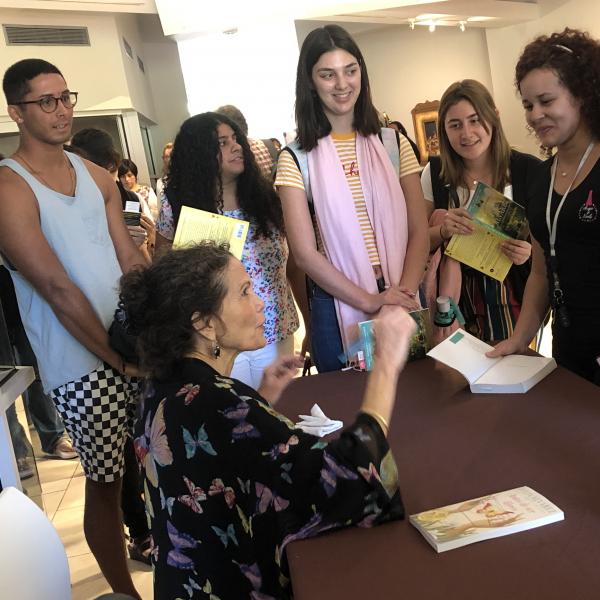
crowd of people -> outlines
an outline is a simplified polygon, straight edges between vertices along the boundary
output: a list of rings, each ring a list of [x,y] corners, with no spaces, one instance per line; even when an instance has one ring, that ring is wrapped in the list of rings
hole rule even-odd
[[[386,127],[373,103],[366,62],[354,39],[340,26],[328,25],[311,31],[301,46],[296,83],[296,140],[280,150],[272,140],[250,139],[244,115],[231,105],[188,118],[163,152],[163,171],[155,190],[138,182],[138,166],[117,154],[108,133],[87,129],[70,136],[76,98],[58,68],[40,59],[25,59],[8,68],[3,81],[9,114],[21,131],[18,151],[0,163],[0,252],[13,281],[24,328],[37,360],[43,391],[54,403],[86,474],[84,528],[87,541],[112,590],[139,598],[126,566],[122,513],[130,533],[129,554],[154,566],[155,597],[287,598],[293,595],[284,551],[288,542],[349,525],[371,526],[404,516],[395,463],[387,442],[398,380],[416,324],[407,312],[435,304],[438,294],[450,295],[465,315],[465,329],[495,346],[492,357],[526,350],[551,310],[554,356],[561,365],[600,386],[600,228],[598,190],[600,186],[600,43],[583,32],[569,29],[533,40],[521,53],[514,76],[527,121],[550,158],[544,161],[511,148],[490,92],[472,78],[452,83],[441,96],[438,124],[440,153],[422,167],[401,125]],[[334,441],[322,441],[298,429],[273,407],[304,361],[293,353],[293,335],[299,326],[298,305],[307,333],[303,346],[319,372],[340,370],[353,355],[359,321],[375,319],[376,358],[356,420]],[[501,283],[442,254],[451,236],[473,234],[472,216],[466,209],[478,181],[490,185],[526,208],[532,234],[527,241],[506,241],[501,249],[514,265]],[[171,249],[183,205],[250,222],[241,261],[231,256],[227,247],[206,241],[185,249]],[[133,340],[131,353],[114,342],[115,323]],[[139,220],[126,226],[122,210],[138,205]],[[64,439],[59,427],[50,446]]]

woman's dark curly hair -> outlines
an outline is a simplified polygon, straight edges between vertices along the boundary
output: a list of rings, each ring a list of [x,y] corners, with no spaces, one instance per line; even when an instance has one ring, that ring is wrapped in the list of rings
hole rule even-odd
[[[166,179],[165,191],[173,212],[175,229],[183,205],[219,214],[223,209],[220,151],[217,129],[220,124],[228,124],[234,131],[237,141],[242,148],[244,160],[244,170],[237,179],[237,192],[239,205],[247,219],[254,222],[258,234],[268,238],[275,232],[283,232],[283,219],[280,201],[272,186],[260,172],[246,137],[235,122],[224,115],[212,112],[208,112],[188,118],[182,125],[175,139],[170,161],[169,172]]]
[[[338,25],[328,25],[311,31],[302,44],[297,68],[295,113],[297,128],[297,138],[301,149],[309,151],[316,147],[319,139],[328,135],[331,131],[331,125],[323,110],[321,101],[314,88],[312,77],[312,69],[324,53],[338,49],[344,50],[355,58],[359,66],[361,74],[361,85],[360,94],[354,107],[354,128],[363,136],[379,133],[380,127],[378,114],[372,102],[370,85],[366,65],[359,47],[347,31]]]
[[[176,363],[194,348],[192,317],[197,312],[200,319],[219,314],[227,289],[224,282],[224,273],[232,256],[225,246],[206,241],[194,246],[167,252],[145,269],[135,269],[122,276],[120,284],[120,307],[124,309],[127,315],[129,331],[137,335],[137,350],[142,368],[148,372],[152,378],[163,379],[172,374]]]
[[[520,92],[521,83],[528,73],[535,69],[549,69],[554,71],[562,83],[574,97],[582,101],[581,115],[594,137],[600,140],[600,43],[585,32],[567,28],[561,32],[539,37],[526,46],[516,65],[515,78],[516,85]]]

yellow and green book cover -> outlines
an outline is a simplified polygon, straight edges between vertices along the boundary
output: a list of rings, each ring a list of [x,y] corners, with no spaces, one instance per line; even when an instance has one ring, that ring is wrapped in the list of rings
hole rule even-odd
[[[529,229],[525,208],[486,184],[478,182],[473,195],[466,208],[473,218],[474,232],[470,234],[456,234],[452,236],[445,250],[446,255],[471,267],[499,281],[503,281],[514,263],[502,252],[501,245],[504,241],[511,239],[524,240],[528,237]]]

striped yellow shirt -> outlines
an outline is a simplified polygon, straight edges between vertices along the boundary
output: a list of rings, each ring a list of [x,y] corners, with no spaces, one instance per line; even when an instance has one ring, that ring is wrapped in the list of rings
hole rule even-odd
[[[354,133],[344,135],[332,133],[331,135],[343,168],[354,202],[355,209],[371,264],[376,265],[380,264],[373,227],[370,221],[365,202],[360,179],[360,170],[358,164],[356,152],[356,134]],[[279,158],[275,185],[293,187],[304,190],[302,176],[294,160],[289,152],[281,152]],[[400,145],[400,178],[407,175],[420,172],[420,167],[410,144],[406,138],[399,133]],[[318,250],[323,253],[323,245],[315,218],[313,215],[313,224]]]

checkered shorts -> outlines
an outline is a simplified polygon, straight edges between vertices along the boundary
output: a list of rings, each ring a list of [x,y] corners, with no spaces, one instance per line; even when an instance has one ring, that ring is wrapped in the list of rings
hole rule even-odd
[[[81,378],[54,389],[50,393],[67,431],[79,456],[86,477],[99,482],[112,482],[122,476],[124,471],[123,451],[126,435],[131,434],[136,406],[138,386],[136,381],[122,376],[106,365]]]

